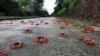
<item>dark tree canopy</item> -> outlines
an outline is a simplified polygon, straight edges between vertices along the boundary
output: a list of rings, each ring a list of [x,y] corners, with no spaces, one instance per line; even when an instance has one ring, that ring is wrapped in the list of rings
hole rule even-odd
[[[43,0],[0,0],[0,15],[11,16],[44,16],[48,15],[47,11],[42,10],[43,2]]]
[[[3,15],[9,15],[7,16],[12,15],[17,15],[21,12],[19,6],[17,2],[10,0],[0,0],[0,12],[3,13],[5,14]]]

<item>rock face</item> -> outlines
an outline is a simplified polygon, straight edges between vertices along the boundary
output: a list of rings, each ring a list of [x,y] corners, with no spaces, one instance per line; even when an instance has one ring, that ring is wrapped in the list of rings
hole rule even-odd
[[[79,17],[82,16],[80,17],[91,18],[100,18],[100,0],[79,0],[81,1],[77,2],[75,6],[73,7],[75,8],[70,9],[68,12],[68,14],[72,16],[72,15],[75,16]]]

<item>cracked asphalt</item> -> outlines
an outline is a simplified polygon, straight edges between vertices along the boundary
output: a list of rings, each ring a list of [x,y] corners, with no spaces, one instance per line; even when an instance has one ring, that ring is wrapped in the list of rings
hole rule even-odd
[[[0,51],[3,51],[7,53],[8,55],[9,56],[100,56],[100,33],[99,31],[97,36],[95,33],[83,33],[77,28],[73,28],[69,26],[64,26],[64,29],[59,28],[64,24],[59,24],[55,23],[54,25],[53,20],[57,19],[56,18],[52,17],[47,17],[45,18],[41,18],[27,19],[23,20],[25,21],[25,24],[20,24],[19,21],[21,20],[19,20],[14,21],[13,19],[13,24],[1,24],[2,23],[8,23],[12,21],[2,21],[0,22]],[[96,46],[91,46],[87,45],[81,41],[80,42],[79,38],[81,35],[85,35],[95,40],[96,40]],[[9,48],[9,44],[15,41],[23,41],[25,45],[24,46],[23,48],[19,49],[17,49],[13,50]],[[48,42],[46,43],[40,44],[33,41],[32,42],[32,37],[36,37],[34,36],[46,36],[48,38]],[[29,34],[25,34],[23,33],[23,29],[26,29],[24,28],[28,28],[32,29],[33,33]],[[58,34],[61,32],[67,32],[68,34],[68,36],[64,38],[58,36]],[[33,20],[34,22],[34,23],[32,26],[29,21],[29,20]],[[45,22],[48,22],[48,24],[45,24]],[[35,25],[38,23],[40,25]]]

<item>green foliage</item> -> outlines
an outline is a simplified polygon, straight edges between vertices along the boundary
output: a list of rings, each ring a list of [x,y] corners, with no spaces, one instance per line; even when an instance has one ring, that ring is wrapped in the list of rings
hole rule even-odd
[[[85,26],[88,26],[88,22],[87,24],[86,20],[74,19],[76,18],[72,19],[74,18],[70,19],[69,20],[73,23],[78,27],[81,28],[87,27]]]
[[[29,3],[27,2],[31,0],[26,1],[28,0],[19,0],[17,1],[20,5],[25,6]]]
[[[19,15],[19,14],[21,11],[19,7],[18,3],[12,0],[0,0],[0,12],[4,14],[3,15],[9,15],[7,16],[13,15],[11,16],[15,15]],[[1,17],[2,15],[3,14],[0,14]]]
[[[79,0],[63,0],[61,4],[59,0],[57,0],[58,2],[56,9],[55,7],[55,12],[53,13],[58,14],[60,13],[58,12],[62,13],[67,10],[69,10],[75,6],[78,1],[81,1]]]
[[[62,14],[66,9],[66,8],[61,9],[63,10],[58,10],[60,11],[55,14],[59,15]]]
[[[22,11],[27,12],[24,14],[27,14],[35,16],[44,16],[48,15],[47,11],[42,10],[43,2],[43,0],[18,0],[17,2],[19,3],[22,9]]]
[[[0,16],[4,16],[2,15],[9,16],[44,16],[48,15],[47,11],[42,10],[43,2],[43,0],[0,0]]]
[[[5,14],[0,12],[0,16],[4,16]]]
[[[78,27],[83,28],[87,26],[87,24],[77,20],[75,23]]]

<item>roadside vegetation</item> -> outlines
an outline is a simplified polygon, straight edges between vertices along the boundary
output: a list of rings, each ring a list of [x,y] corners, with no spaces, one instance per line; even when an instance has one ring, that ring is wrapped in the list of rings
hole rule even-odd
[[[92,25],[100,28],[100,12],[99,8],[100,10],[100,5],[98,4],[100,4],[99,0],[56,0],[57,6],[56,5],[55,10],[53,14],[51,15],[57,16],[66,17],[67,18],[72,22],[78,27],[81,28],[86,27]]]
[[[43,4],[43,0],[0,0],[0,16],[48,16],[48,12],[42,9]]]
[[[84,20],[82,20],[70,19],[70,23],[71,22],[77,26],[77,27],[82,28],[89,26],[89,24]]]

